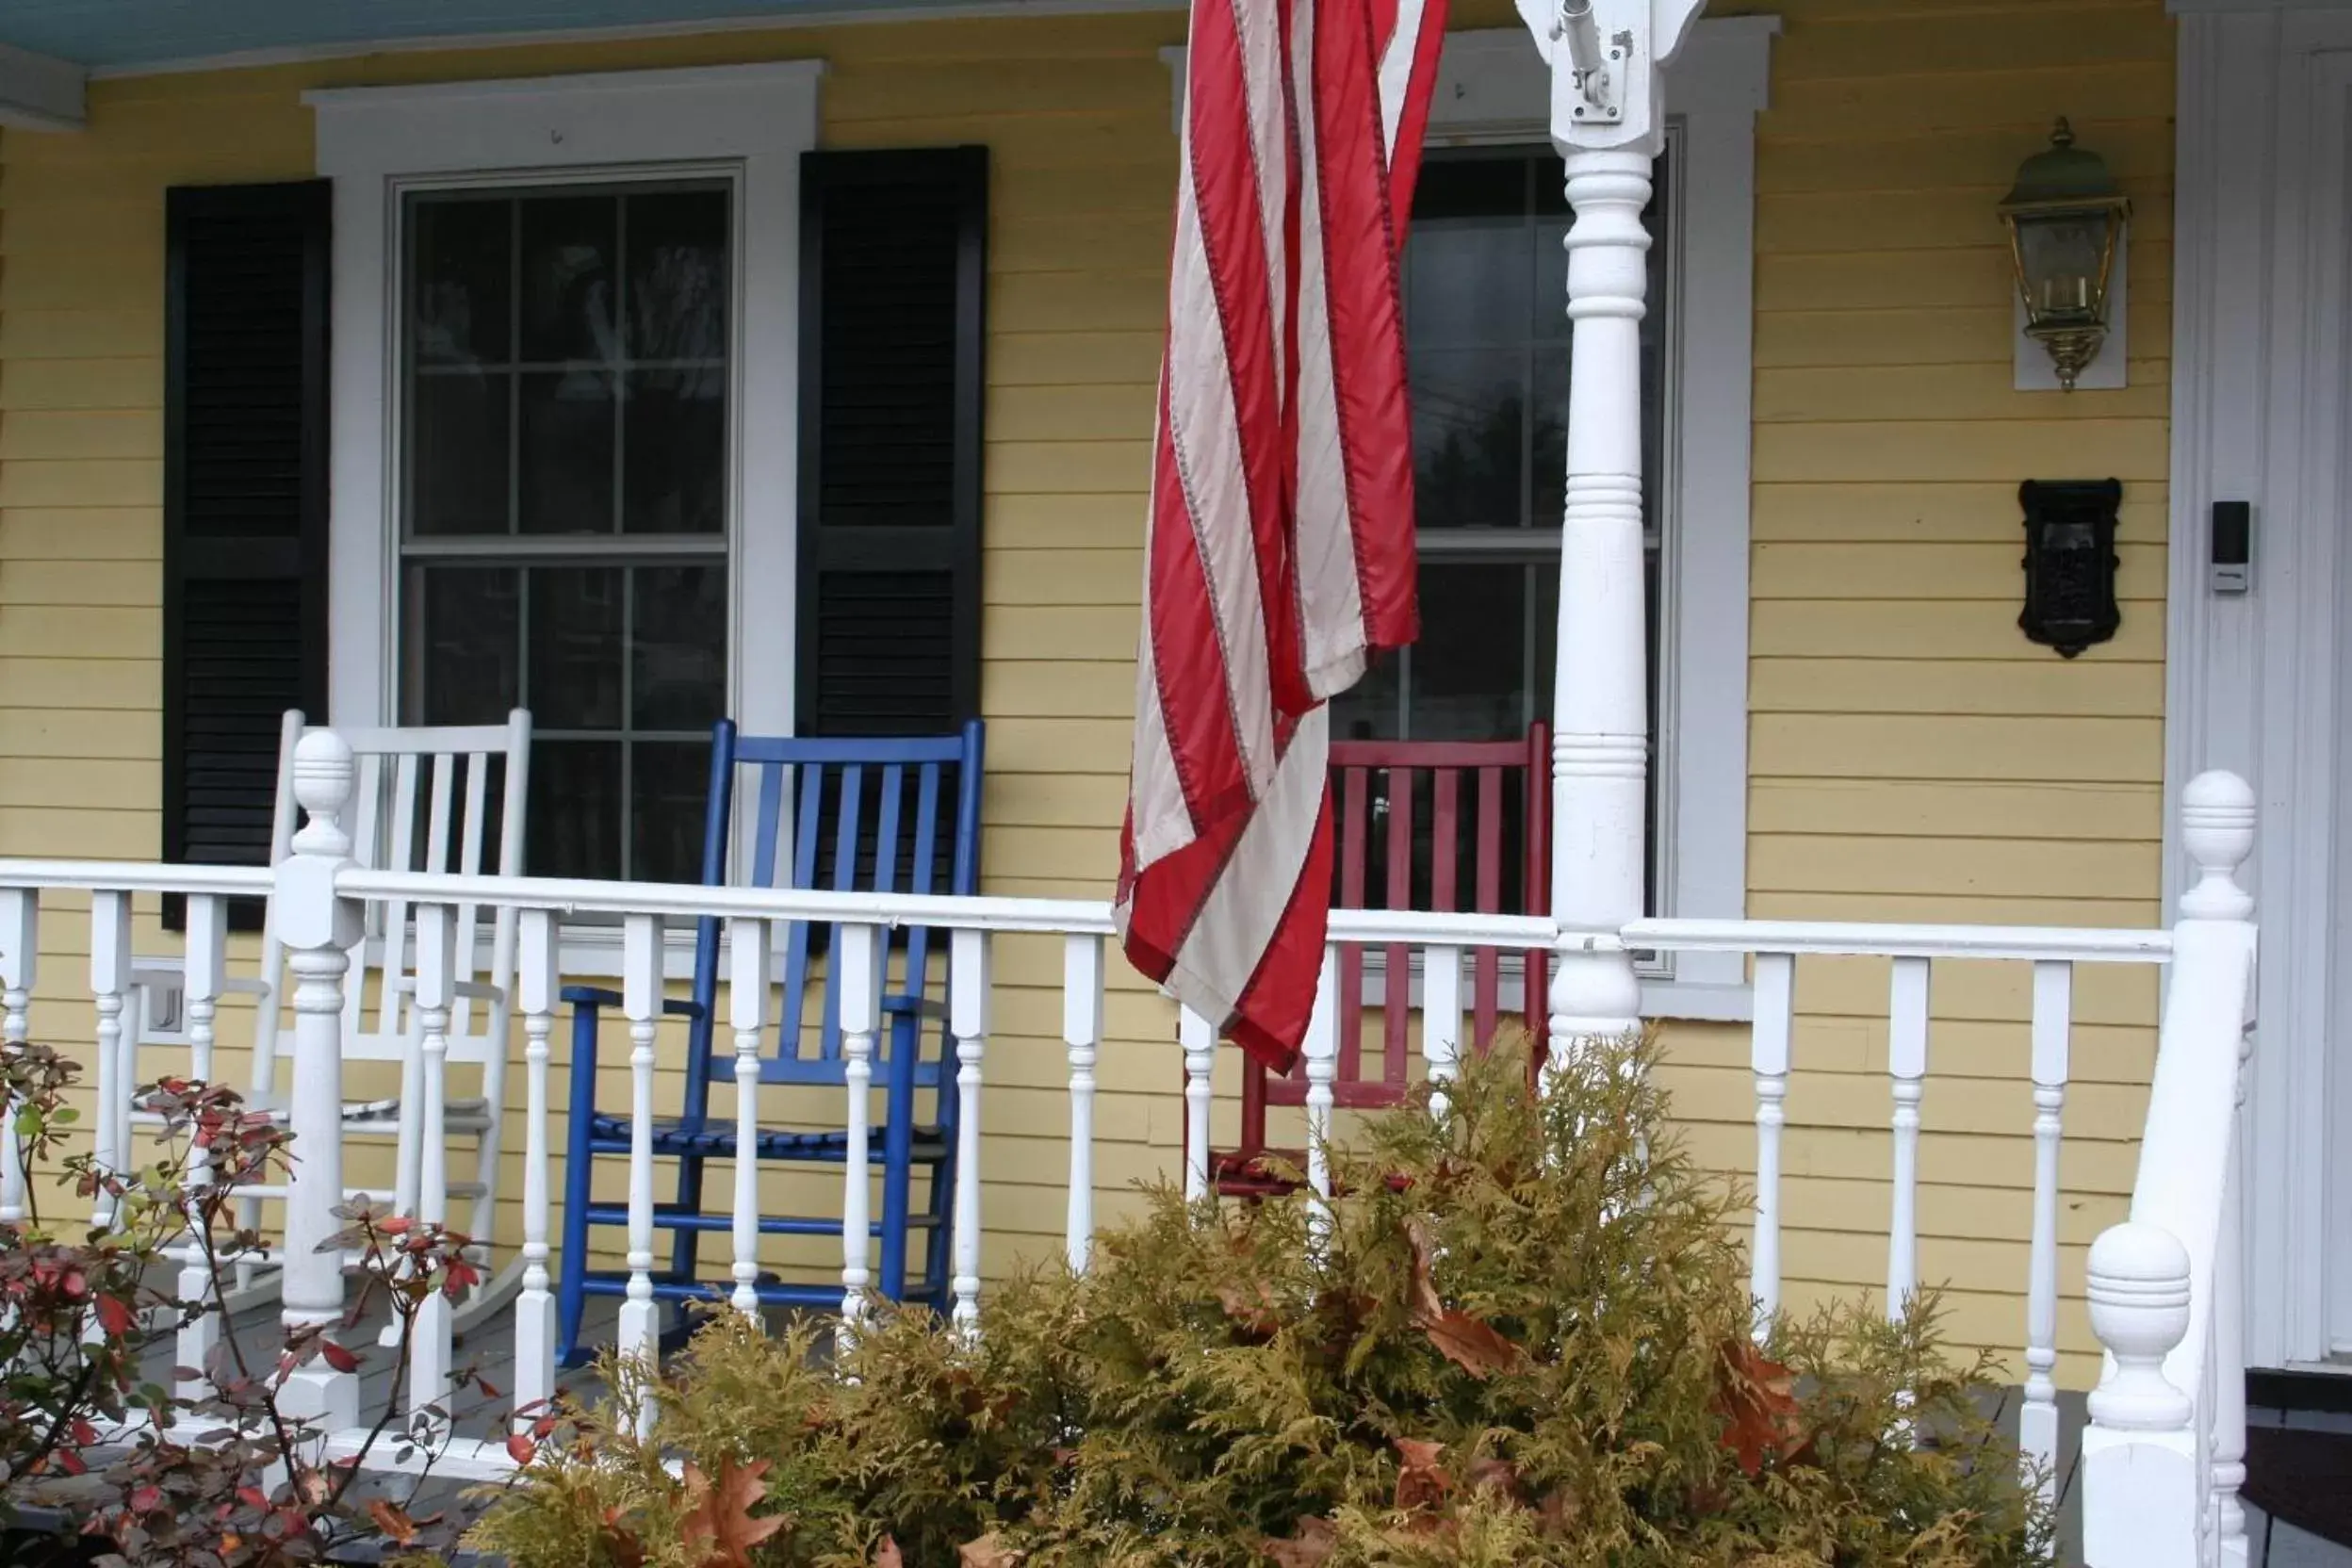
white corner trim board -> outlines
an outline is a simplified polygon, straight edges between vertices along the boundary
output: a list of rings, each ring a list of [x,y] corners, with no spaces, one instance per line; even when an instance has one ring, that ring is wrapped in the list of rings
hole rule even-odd
[[[1659,733],[1672,743],[1656,748],[1666,763],[1657,791],[1662,833],[1660,915],[1733,920],[1745,915],[1749,571],[1756,114],[1769,105],[1771,46],[1781,21],[1765,15],[1701,20],[1666,70],[1673,155],[1668,285],[1674,333],[1665,431],[1667,488]],[[1449,33],[1444,46],[1429,136],[1437,146],[1540,142],[1549,139],[1550,70],[1521,27]],[[1644,1012],[1653,1017],[1744,1018],[1745,957],[1738,953],[1685,952],[1643,968]],[[1186,50],[1174,45],[1159,52],[1171,74],[1171,128],[1181,122]]]
[[[416,188],[605,180],[686,172],[729,179],[734,189],[736,360],[730,469],[730,711],[752,732],[790,733],[792,720],[795,580],[800,155],[816,144],[822,60],[309,91],[302,96],[317,117],[317,172],[335,181],[332,330],[330,719],[340,726],[378,726],[394,719],[399,529],[397,400],[400,197]]]
[[[0,43],[0,127],[48,132],[77,131],[85,129],[87,71],[71,61]]]

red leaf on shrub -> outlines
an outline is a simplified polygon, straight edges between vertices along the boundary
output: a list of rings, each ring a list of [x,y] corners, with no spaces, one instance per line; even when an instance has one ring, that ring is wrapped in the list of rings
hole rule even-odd
[[[70,1432],[75,1444],[86,1446],[94,1446],[99,1440],[99,1435],[95,1427],[88,1419],[75,1417],[71,1424]]]
[[[135,1513],[148,1513],[155,1511],[163,1505],[163,1494],[159,1487],[149,1484],[135,1489],[128,1498],[128,1508]]]
[[[1282,1568],[1317,1568],[1332,1555],[1337,1545],[1336,1529],[1328,1518],[1315,1516],[1299,1519],[1294,1536],[1282,1539],[1270,1539],[1262,1543],[1261,1550]]]
[[[77,1477],[87,1473],[88,1465],[78,1453],[71,1449],[61,1449],[55,1455],[58,1466],[66,1475]]]
[[[1004,1545],[996,1532],[992,1531],[974,1541],[958,1546],[959,1568],[1016,1568],[1023,1554]]]
[[[1445,1446],[1437,1442],[1401,1438],[1395,1441],[1401,1463],[1392,1506],[1401,1511],[1413,1511],[1438,1505],[1450,1491],[1452,1482],[1440,1464]]]
[[[417,1527],[403,1511],[386,1499],[378,1498],[370,1501],[368,1508],[369,1517],[383,1533],[396,1544],[404,1546],[414,1543],[417,1534]]]
[[[136,1321],[136,1315],[130,1305],[120,1297],[109,1295],[101,1295],[95,1300],[95,1312],[102,1331],[110,1337],[121,1339],[131,1332]]]
[[[349,1348],[331,1339],[321,1338],[318,1342],[319,1353],[332,1368],[339,1372],[349,1373],[356,1371],[359,1362],[357,1355]]]
[[[238,1488],[236,1494],[237,1500],[255,1510],[267,1510],[270,1505],[268,1497],[259,1488],[252,1486]]]
[[[1719,1349],[1718,1388],[1711,1409],[1725,1423],[1719,1442],[1734,1454],[1744,1474],[1757,1475],[1768,1459],[1785,1459],[1806,1443],[1799,1418],[1800,1405],[1793,1394],[1794,1375],[1788,1367],[1771,1361],[1747,1339],[1727,1340]]]
[[[520,1433],[508,1436],[505,1444],[506,1451],[517,1464],[526,1465],[532,1462],[538,1446],[532,1437]]]
[[[1255,1340],[1272,1339],[1280,1325],[1271,1290],[1264,1282],[1257,1282],[1253,1295],[1235,1285],[1223,1285],[1217,1288],[1217,1297],[1227,1316],[1244,1336]]]
[[[722,1460],[715,1481],[689,1462],[682,1471],[689,1511],[680,1526],[681,1537],[690,1544],[704,1543],[703,1568],[751,1568],[750,1549],[783,1527],[785,1521],[781,1514],[754,1519],[748,1511],[764,1497],[766,1489],[760,1478],[770,1466],[764,1459],[740,1467]]]
[[[1461,1311],[1445,1306],[1434,1286],[1432,1272],[1433,1245],[1425,1219],[1416,1216],[1406,1223],[1412,1263],[1409,1305],[1412,1322],[1426,1333],[1434,1348],[1471,1375],[1483,1378],[1520,1366],[1524,1352],[1490,1325]]]
[[[884,1535],[877,1546],[873,1568],[904,1568],[902,1557],[892,1536]]]

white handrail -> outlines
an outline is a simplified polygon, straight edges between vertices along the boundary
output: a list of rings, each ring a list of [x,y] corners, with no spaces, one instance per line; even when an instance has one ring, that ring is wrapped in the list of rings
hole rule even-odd
[[[1887,924],[1858,923],[1654,919],[1625,925],[1618,944],[1627,949],[1695,952],[1785,953],[1792,955],[2035,961],[2156,963],[2169,959],[2174,946],[2169,931],[1952,924]],[[1595,950],[1608,948],[1609,939],[1592,939]]]

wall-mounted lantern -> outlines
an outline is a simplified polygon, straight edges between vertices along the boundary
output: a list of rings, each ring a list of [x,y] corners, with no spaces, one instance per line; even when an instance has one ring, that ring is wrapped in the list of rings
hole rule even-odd
[[[2115,542],[2122,488],[2119,481],[2025,482],[2019,489],[2026,536],[2024,605],[2017,623],[2029,638],[2072,659],[2094,644],[2109,641],[2119,628],[2120,614],[2115,591],[2117,558]]]
[[[2082,369],[2096,359],[2108,334],[2110,288],[2130,205],[2099,155],[2077,147],[2067,121],[2058,120],[2048,149],[2027,159],[2018,169],[2015,185],[1999,209],[2010,232],[2014,268],[2026,316],[2025,333],[2043,346],[2054,365],[2061,386],[2071,392]]]

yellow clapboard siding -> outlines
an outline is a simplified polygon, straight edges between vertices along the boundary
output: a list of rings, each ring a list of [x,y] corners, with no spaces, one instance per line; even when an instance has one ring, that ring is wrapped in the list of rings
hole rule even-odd
[[[1158,327],[1166,310],[1166,280],[1155,272],[1104,273],[1067,270],[999,275],[990,281],[988,307],[992,328],[1006,333],[1054,331],[1149,331]]]
[[[1022,607],[1001,609],[987,619],[983,629],[984,657],[990,659],[1053,659],[1064,657],[1092,660],[1132,658],[1135,652],[1139,615],[1135,608],[1077,607]],[[990,765],[1001,765],[991,749]],[[5,645],[5,629],[0,629],[0,647]]]
[[[117,710],[125,714],[153,715],[159,711],[161,700],[161,668],[159,661],[86,661],[64,658],[0,657],[0,692],[17,708],[65,708]]]
[[[1151,384],[1137,384],[1122,387],[1000,387],[991,392],[986,407],[986,429],[992,441],[1134,440],[1152,432],[1154,414],[1154,393]],[[1140,547],[1140,529],[1135,543]]]
[[[0,365],[0,410],[13,416],[21,411],[72,410],[161,409],[163,399],[163,367],[159,358],[137,357],[72,359],[9,359]]]
[[[2153,719],[2051,719],[2020,717],[1768,714],[1753,720],[1750,768],[1758,776],[1790,776],[1827,771],[1840,776],[2032,779],[2077,782],[2133,782],[2161,775],[2163,723]]]
[[[2162,717],[2164,678],[2160,664],[2062,662],[2050,659],[1942,662],[1761,658],[1751,662],[1750,706],[1753,712],[1927,713]]]
[[[1936,71],[1968,72],[2011,69],[2018,57],[2017,41],[1985,24],[1980,15],[1950,8],[1919,7],[1896,8],[1879,20],[1858,25],[1796,25],[1775,50],[1775,79],[1792,85],[1819,78],[1855,77],[1875,78],[1886,73],[1890,61],[1931,62]],[[2140,29],[2115,27],[2110,16],[2097,11],[2069,13],[2052,7],[2034,24],[2034,44],[2038,56],[2078,66],[2141,63],[2168,70],[2171,53],[2164,39]]]
[[[1865,424],[1768,424],[1756,428],[1753,475],[1760,482],[1811,480],[1831,467],[1858,481],[1971,482],[2015,475],[2072,472],[2087,445],[2102,453],[2101,475],[2130,482],[2164,478],[2168,470],[2168,432],[2163,420],[2041,421],[2021,419],[1961,423],[1917,423],[1885,420]]]
[[[1969,836],[2072,841],[2127,839],[2148,846],[2160,842],[2162,831],[2162,791],[2158,785],[2023,783],[1994,781],[1760,778],[1753,781],[1748,795],[1750,833],[1839,833],[1905,837],[1942,832]],[[2093,669],[2143,667],[2088,666]]]
[[[90,562],[111,561],[157,562],[161,559],[161,523],[159,510],[152,506],[111,509],[16,507],[0,510],[0,560],[10,562]]]
[[[2013,7],[2007,24],[1988,13],[1984,25],[1992,30],[2007,25],[2016,36],[2017,56],[2004,69],[1990,72],[1943,73],[1931,61],[1910,61],[1871,77],[1822,81],[1776,98],[1760,134],[1776,140],[1847,142],[1877,136],[1924,136],[2005,125],[2021,139],[2026,156],[2049,132],[2052,105],[2064,103],[2077,123],[2085,126],[2110,121],[2164,121],[2173,113],[2174,83],[2170,62],[2079,67],[2044,61],[2032,47],[2031,6]],[[2148,26],[2144,17],[2127,17],[2124,25]]]
[[[29,309],[16,306],[0,315],[0,353],[12,368],[16,363],[90,357],[149,359],[155,367],[156,402],[160,401],[162,316],[160,302],[142,297],[124,301],[121,309]],[[12,194],[0,195],[1,210],[12,210],[19,204]],[[11,190],[12,178],[0,190]]]
[[[41,506],[142,507],[159,505],[162,492],[161,461],[122,460],[89,462],[18,459],[0,464],[0,507]]]
[[[1047,717],[1131,718],[1136,695],[1133,661],[993,661],[983,672],[983,706],[990,713]]]
[[[1886,600],[1924,597],[2016,601],[2021,590],[2021,545],[1981,546],[1830,544],[1763,542],[1752,550],[1751,594],[1757,600],[1791,598]],[[2116,592],[2121,601],[2163,601],[2166,560],[2162,545],[2119,541]]]
[[[160,781],[156,769],[141,760],[76,758],[68,760],[0,757],[0,805],[12,808],[41,807],[106,808],[126,811],[156,811],[160,804]],[[148,685],[159,685],[159,677],[151,666],[127,665],[114,666],[76,663],[70,667],[84,672],[120,668],[138,673]],[[0,688],[17,696],[18,666],[30,661],[0,661]],[[101,704],[86,701],[72,705],[95,709]],[[90,683],[94,678],[86,672],[75,679]],[[139,721],[159,724],[157,718]]]
[[[1049,550],[1125,547],[1141,548],[1146,498],[1140,489],[1133,493],[1003,496],[990,499],[986,520],[987,547],[991,550]]]
[[[1959,483],[1852,482],[1830,473],[1809,481],[1756,484],[1753,494],[1751,524],[1754,540],[1918,543],[2022,543],[2021,519],[2016,481]],[[2163,539],[2166,522],[2167,486],[2143,482],[2128,489],[2119,513],[2119,538],[2135,541]]]
[[[1976,896],[1944,892],[1930,895],[1851,894],[1831,892],[1755,890],[1750,893],[1748,914],[1756,919],[1982,924],[2012,924],[2145,929],[2161,924],[2161,907],[2153,896],[2105,895],[2046,899]]]
[[[1759,254],[1788,252],[1838,252],[1852,250],[1944,250],[1983,245],[1988,235],[2000,236],[1999,221],[1985,198],[1997,203],[2008,182],[2004,175],[1975,193],[1977,200],[1956,200],[1953,189],[1854,190],[1781,194],[1759,192],[1756,213],[1756,244]],[[2118,182],[2133,202],[2133,223],[2142,235],[2168,233],[2170,218],[2168,182]]]
[[[2012,659],[2032,648],[2016,625],[2016,611],[1996,600],[1947,602],[1921,598],[1903,601],[1807,600],[1759,600],[1751,611],[1752,645],[1757,654],[1822,658],[1880,658],[1891,660]],[[2160,607],[2151,605],[2125,614],[2115,639],[2084,651],[2082,660],[2145,662],[2162,661],[2164,621]],[[1816,761],[1805,772],[1836,772]],[[1985,765],[2000,765],[2001,758],[1986,758]]]
[[[67,607],[122,606],[159,606],[161,601],[161,564],[151,561],[0,561],[0,605]]]
[[[1930,366],[2011,363],[2010,336],[2015,325],[2012,306],[2005,295],[1975,306],[1859,311],[1817,309],[1759,312],[1755,324],[1754,355],[1758,370],[1784,366]],[[2128,336],[2134,358],[2161,359],[2169,353],[2170,308],[2167,302],[2144,300],[2135,290],[2127,308]]]
[[[1065,332],[1047,328],[1027,332],[1004,332],[1001,327],[989,336],[989,377],[992,386],[1037,385],[1151,385],[1157,373],[1163,336],[1154,327],[1112,331]]]
[[[2165,362],[2142,358],[2132,361],[2129,387],[2109,390],[2082,389],[2051,407],[2035,393],[2015,391],[2013,368],[1996,363],[1923,368],[1916,367],[1780,368],[1757,372],[1753,413],[1759,423],[1866,422],[1892,416],[1906,420],[2054,420],[2061,423],[2122,418],[2164,419],[2170,403]]]
[[[2012,177],[2021,155],[2019,146],[2030,135],[2014,126],[1960,128],[1931,134],[1796,140],[1778,138],[1768,121],[1757,153],[1759,184],[1785,192],[1998,187]],[[2106,122],[2097,126],[2097,149],[2118,178],[2142,182],[2163,180],[2172,173],[2174,149],[2168,112],[2162,118]]]
[[[1140,548],[1060,549],[1050,556],[1051,567],[1042,569],[1037,560],[1026,552],[990,551],[983,564],[983,596],[985,604],[1009,606],[1057,605],[1140,607],[1144,556]]]
[[[2034,841],[2017,842],[1998,839],[1853,839],[1823,835],[1801,837],[1753,835],[1748,857],[1749,886],[1757,891],[1783,890],[2066,898],[2081,891],[2103,891],[2128,884],[2148,861],[2145,846],[2136,843]]]
[[[989,493],[999,495],[1110,493],[1132,487],[1139,496],[1150,478],[1150,432],[1148,428],[1135,439],[1076,442],[991,442],[988,447],[984,482]]]
[[[161,613],[155,609],[98,608],[29,605],[13,608],[0,617],[0,657],[25,656],[88,659],[95,661],[152,662],[160,655]]]

